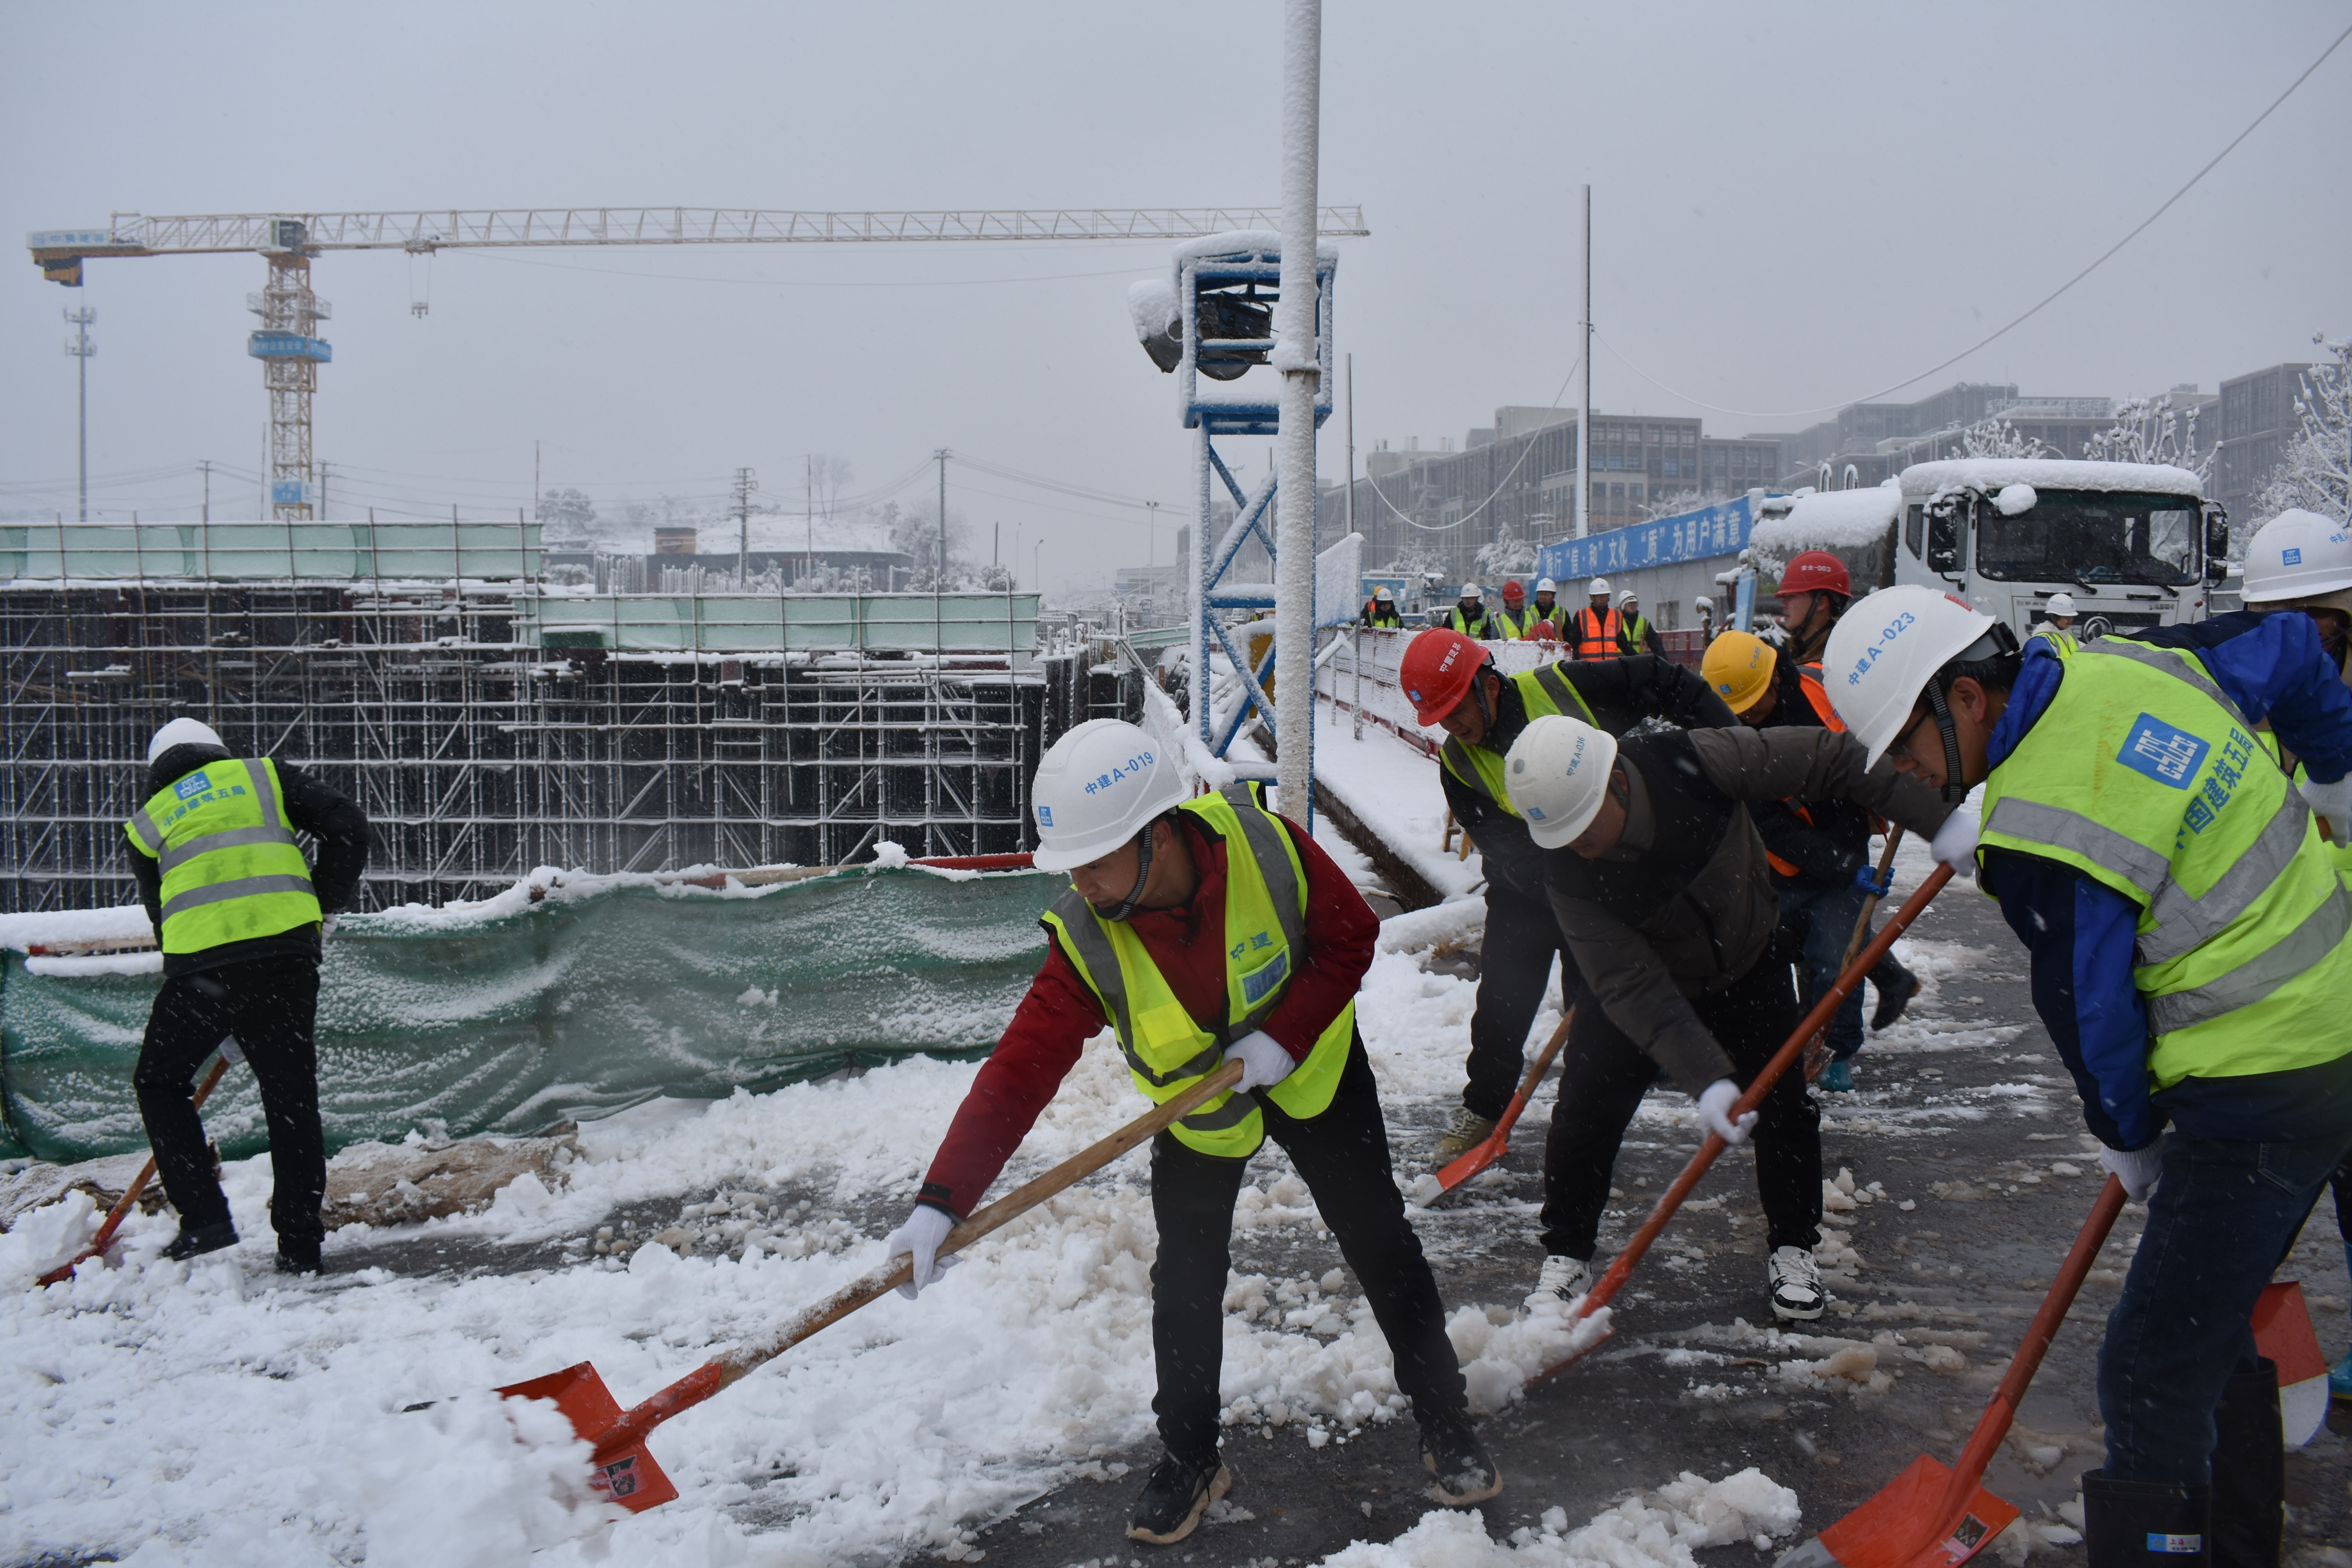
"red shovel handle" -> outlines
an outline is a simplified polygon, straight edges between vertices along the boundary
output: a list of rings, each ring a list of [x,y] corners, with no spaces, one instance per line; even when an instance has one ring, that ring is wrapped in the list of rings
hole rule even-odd
[[[41,1276],[37,1283],[44,1287],[68,1279],[79,1263],[102,1254],[156,1173],[157,1165],[152,1154],[112,1207],[90,1243],[69,1261]],[[226,1057],[215,1058],[212,1067],[192,1095],[192,1108],[200,1110],[224,1075],[227,1065]]]
[[[1525,1073],[1522,1083],[1492,1131],[1480,1143],[1468,1150],[1436,1173],[1441,1192],[1449,1192],[1492,1164],[1507,1149],[1511,1132],[1568,1038],[1577,1009],[1571,1005],[1531,1067]]]
[[[1756,1108],[1862,979],[1952,878],[1952,868],[1940,864],[1843,972],[1729,1110],[1734,1121]],[[1613,1300],[1644,1254],[1727,1145],[1711,1132],[1583,1302],[1578,1315],[1580,1319]]]

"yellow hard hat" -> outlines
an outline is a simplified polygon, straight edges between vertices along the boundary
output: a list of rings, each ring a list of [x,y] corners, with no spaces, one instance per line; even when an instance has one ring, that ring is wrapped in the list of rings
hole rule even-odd
[[[1724,632],[1708,647],[1702,663],[1702,677],[1735,714],[1744,712],[1758,701],[1772,679],[1777,663],[1777,654],[1771,646],[1751,633],[1735,630]]]

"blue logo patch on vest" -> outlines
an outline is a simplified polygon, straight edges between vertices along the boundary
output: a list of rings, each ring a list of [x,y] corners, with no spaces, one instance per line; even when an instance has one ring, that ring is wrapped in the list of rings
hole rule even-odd
[[[206,773],[201,770],[177,782],[173,787],[175,795],[182,800],[190,799],[203,793],[210,787]]]
[[[1241,984],[1245,1003],[1254,1007],[1284,983],[1287,974],[1287,952],[1286,948],[1258,969],[1241,977]]]
[[[2187,790],[2210,748],[2209,742],[2142,712],[2127,737],[2116,760],[2156,781],[2177,789]]]

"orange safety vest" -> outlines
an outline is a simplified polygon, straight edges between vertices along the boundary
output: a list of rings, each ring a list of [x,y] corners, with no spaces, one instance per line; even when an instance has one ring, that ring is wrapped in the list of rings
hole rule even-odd
[[[1819,665],[1804,665],[1798,668],[1801,689],[1825,728],[1842,732],[1847,728],[1835,712],[1821,680]],[[1768,861],[1775,871],[1783,876],[1792,878],[1801,875],[1801,868],[1768,849]],[[1792,798],[1782,802],[1800,820],[1810,826],[1813,821],[1808,807],[1801,801]]]
[[[1576,611],[1572,629],[1573,658],[1580,659],[1596,659],[1621,657],[1625,652],[1621,644],[1622,620],[1619,612],[1612,608],[1599,616],[1589,605]]]

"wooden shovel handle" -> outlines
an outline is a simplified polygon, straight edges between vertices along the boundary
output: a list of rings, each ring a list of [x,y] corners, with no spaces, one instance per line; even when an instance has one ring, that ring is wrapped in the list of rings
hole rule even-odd
[[[79,1262],[102,1254],[158,1170],[155,1160],[152,1154],[110,1210],[90,1243],[72,1259],[39,1278],[42,1286],[64,1280]],[[200,1110],[223,1077],[228,1063],[224,1056],[214,1059],[212,1067],[192,1094],[192,1108]]]
[[[771,1332],[709,1363],[626,1412],[597,1439],[599,1454],[639,1444],[659,1424],[704,1400],[809,1337],[910,1279],[911,1258],[884,1264],[797,1314]],[[950,1231],[939,1248],[939,1256],[947,1257],[972,1244],[1148,1140],[1240,1081],[1243,1062],[1228,1060],[1181,1092],[1091,1146],[978,1210]]]

